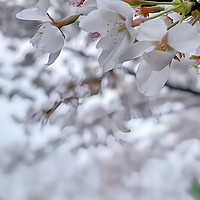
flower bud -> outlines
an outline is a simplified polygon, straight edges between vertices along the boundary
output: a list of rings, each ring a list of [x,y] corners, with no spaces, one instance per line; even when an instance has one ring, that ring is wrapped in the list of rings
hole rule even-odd
[[[199,16],[200,16],[200,8],[197,9],[192,12],[192,16],[196,17]]]
[[[132,21],[132,27],[134,27],[138,26],[146,20],[145,18],[139,18]]]
[[[195,6],[195,2],[189,1],[184,1],[183,3],[179,0],[173,0],[173,3],[175,3],[179,5],[183,5],[182,6],[174,10],[175,12],[179,13],[183,13],[184,11],[185,15],[191,12],[193,6]]]

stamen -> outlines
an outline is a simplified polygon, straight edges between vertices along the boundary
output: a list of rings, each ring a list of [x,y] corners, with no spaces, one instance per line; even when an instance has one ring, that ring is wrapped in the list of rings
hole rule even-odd
[[[168,34],[166,34],[162,39],[162,41],[159,41],[155,42],[156,49],[162,51],[166,51],[171,50],[173,49],[169,46],[168,45],[167,40],[168,42]]]
[[[100,37],[102,35],[98,32],[94,32],[89,34],[91,35],[93,39]]]
[[[77,2],[72,3],[72,4],[74,7],[78,7],[82,6],[85,1],[86,0],[80,0]]]

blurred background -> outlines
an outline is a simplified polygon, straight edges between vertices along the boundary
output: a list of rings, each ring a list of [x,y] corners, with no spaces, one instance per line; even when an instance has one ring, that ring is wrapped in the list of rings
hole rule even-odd
[[[25,8],[33,7],[38,0],[0,0],[0,142],[0,200],[134,200],[189,200],[200,199],[200,105],[200,78],[197,69],[181,67],[173,71],[170,79],[159,95],[152,97],[145,97],[138,92],[135,83],[135,67],[137,63],[129,62],[121,68],[102,75],[101,69],[97,61],[99,51],[95,47],[96,39],[93,34],[89,35],[79,30],[78,22],[63,29],[66,39],[65,46],[56,62],[48,68],[44,68],[44,64],[47,62],[48,54],[34,49],[29,42],[31,38],[35,33],[40,22],[22,21],[15,19],[15,14]],[[59,0],[52,2],[49,12],[54,19],[59,19],[77,12],[77,8],[72,6],[73,1]]]

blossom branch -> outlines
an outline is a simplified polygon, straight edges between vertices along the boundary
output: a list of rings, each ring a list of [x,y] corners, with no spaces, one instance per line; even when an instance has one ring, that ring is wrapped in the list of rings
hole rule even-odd
[[[80,16],[80,14],[76,15],[73,15],[65,18],[59,21],[53,21],[53,23],[54,23],[56,27],[60,28],[64,26],[66,26],[73,23],[77,21],[77,20]]]
[[[172,84],[168,81],[166,81],[168,82],[164,85],[170,89],[178,91],[190,93],[195,95],[200,96],[200,92],[198,91],[196,91],[190,88],[185,88],[180,86],[176,86]],[[133,70],[126,67],[123,67],[123,69],[125,73],[130,75],[136,77],[136,74]]]

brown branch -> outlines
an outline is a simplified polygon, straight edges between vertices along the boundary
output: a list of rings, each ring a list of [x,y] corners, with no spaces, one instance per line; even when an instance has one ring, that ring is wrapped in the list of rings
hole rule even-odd
[[[178,86],[171,84],[169,81],[164,85],[170,89],[178,91],[185,92],[200,96],[200,92],[192,89],[190,88],[186,88],[179,86]],[[136,73],[131,69],[124,67],[123,68],[124,72],[127,74],[134,76],[136,76]]]

